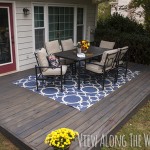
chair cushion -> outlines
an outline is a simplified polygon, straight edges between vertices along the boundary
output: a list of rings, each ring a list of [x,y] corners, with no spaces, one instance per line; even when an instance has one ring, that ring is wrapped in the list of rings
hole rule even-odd
[[[86,64],[86,70],[87,70],[97,73],[102,73],[102,67],[97,65],[91,64]],[[95,64],[99,64],[99,62],[94,62]]]
[[[60,46],[58,40],[53,40],[55,41],[46,42],[45,45],[48,55],[59,52],[61,52]]]
[[[43,48],[37,52],[37,56],[38,60],[40,66],[46,67],[50,66],[49,65],[47,58],[46,59],[47,55],[46,50]],[[42,71],[45,71],[49,68],[42,68]]]
[[[72,39],[69,39],[65,40],[61,40],[61,44],[64,52],[65,51],[75,49],[77,47],[75,47],[73,42]]]
[[[41,73],[44,75],[47,76],[55,75],[53,76],[57,75],[61,75],[61,68],[57,68],[51,69],[53,68],[49,68],[45,71]],[[65,74],[67,70],[67,66],[66,65],[62,65],[62,75],[64,75]]]
[[[114,50],[104,51],[102,57],[100,64],[101,65],[103,66],[105,62],[107,54],[110,54],[115,53],[119,51],[118,49],[112,49]]]
[[[102,48],[113,49],[114,48],[115,42],[112,42],[101,40],[100,46],[98,46]]]

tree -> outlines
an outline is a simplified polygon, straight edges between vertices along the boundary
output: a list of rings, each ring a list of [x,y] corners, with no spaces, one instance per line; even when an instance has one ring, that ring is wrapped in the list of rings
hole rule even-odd
[[[101,2],[98,6],[98,20],[104,20],[109,17],[110,17],[111,13],[111,7],[108,1],[103,1],[105,2]]]
[[[150,33],[150,0],[132,0],[129,6],[131,7],[129,8],[136,8],[141,6],[144,10],[145,25],[145,27]]]

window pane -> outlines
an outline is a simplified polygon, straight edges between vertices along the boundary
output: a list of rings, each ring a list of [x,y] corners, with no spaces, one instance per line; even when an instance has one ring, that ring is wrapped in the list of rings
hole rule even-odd
[[[54,16],[53,15],[49,15],[49,23],[52,23],[54,20]]]
[[[77,41],[79,41],[83,40],[83,26],[77,26]]]
[[[49,6],[48,8],[49,20],[49,40],[53,40],[57,39],[61,40],[62,39],[73,38],[74,21],[74,8],[72,7],[53,7]],[[54,32],[54,36],[53,37],[50,35],[53,31]]]
[[[64,22],[64,15],[60,15],[60,22]]]
[[[35,49],[42,49],[40,48],[44,47],[45,37],[45,29],[35,29]]]
[[[83,24],[83,8],[78,8],[77,11],[77,24]]]
[[[64,7],[60,8],[60,14],[62,14],[63,16],[65,9],[64,11]]]
[[[54,24],[49,24],[49,28],[51,31],[55,30],[55,28]]]
[[[44,10],[43,6],[34,6],[34,27],[44,27]]]

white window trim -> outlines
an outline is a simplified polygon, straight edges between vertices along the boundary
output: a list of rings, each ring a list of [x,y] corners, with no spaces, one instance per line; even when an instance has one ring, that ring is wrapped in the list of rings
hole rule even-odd
[[[33,4],[32,7],[32,15],[33,13],[32,18],[32,29],[33,41],[33,45],[34,51],[38,50],[35,48],[35,29],[45,29],[45,42],[47,39],[47,33],[46,35],[47,31],[47,23],[46,14],[47,8],[46,10],[46,5],[40,3],[38,4]],[[34,6],[37,6],[45,8],[44,9],[44,27],[37,27],[39,28],[34,27]]]
[[[85,40],[86,36],[86,26],[87,22],[86,24],[87,18],[86,19],[87,15],[87,6],[83,5],[72,4],[56,3],[44,3],[44,4],[41,2],[35,2],[37,3],[32,3],[32,14],[34,14],[34,6],[43,6],[44,8],[44,19],[45,35],[45,42],[48,42],[49,38],[48,22],[48,8],[49,6],[64,7],[73,7],[74,9],[74,35],[73,37],[74,43],[76,46],[77,40],[77,8],[80,7],[84,9],[83,20],[83,37]],[[32,25],[33,37],[33,47],[35,51],[35,33],[34,29],[35,31],[34,24],[34,15],[33,15],[32,19],[32,23],[33,27]]]

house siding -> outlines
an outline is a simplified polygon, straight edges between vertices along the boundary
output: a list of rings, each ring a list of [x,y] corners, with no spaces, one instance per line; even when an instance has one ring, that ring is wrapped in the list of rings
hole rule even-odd
[[[16,12],[15,17],[16,15],[16,28],[17,26],[16,32],[16,36],[17,40],[16,47],[18,61],[17,63],[19,67],[18,66],[18,71],[20,71],[32,68],[35,66],[36,62],[34,55],[34,40],[32,28],[33,27],[33,23],[32,18],[33,20],[32,13],[32,3],[36,3],[48,5],[46,4],[61,4],[65,3],[66,4],[70,4],[81,5],[86,6],[86,13],[87,11],[86,17],[87,15],[86,22],[86,39],[89,39],[89,34],[87,33],[91,32],[87,29],[90,27],[90,29],[94,29],[95,27],[96,5],[94,4],[92,4],[92,0],[49,0],[43,0],[45,1],[39,0],[35,0],[37,1],[31,0],[32,1],[26,0],[22,1],[20,0],[16,0],[15,3],[16,8],[14,8]],[[30,13],[28,16],[24,16],[23,12],[23,8],[27,7],[30,11]],[[5,2],[9,2],[11,1],[5,0]]]

